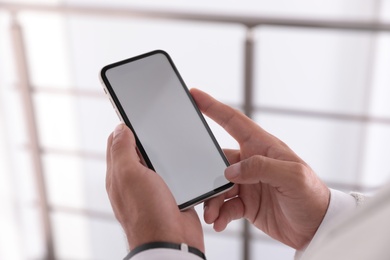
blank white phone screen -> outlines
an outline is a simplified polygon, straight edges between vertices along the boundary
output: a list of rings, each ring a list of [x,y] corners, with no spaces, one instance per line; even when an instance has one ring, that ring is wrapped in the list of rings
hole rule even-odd
[[[164,54],[158,52],[155,54],[111,68],[106,71],[106,76],[154,168],[157,173],[164,179],[174,196],[178,205],[184,203],[229,183],[224,176],[224,171],[227,166],[209,133],[205,127],[168,59]]]

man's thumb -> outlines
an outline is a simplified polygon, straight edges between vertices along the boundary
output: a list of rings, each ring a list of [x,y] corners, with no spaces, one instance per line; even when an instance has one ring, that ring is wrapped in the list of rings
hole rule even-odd
[[[135,140],[134,136],[131,131],[127,126],[123,124],[119,124],[115,129],[113,133],[113,138],[111,148],[111,156],[114,162],[124,162],[128,160],[133,158],[137,158],[138,160],[138,156],[136,153],[135,144]]]
[[[122,133],[125,128],[125,126],[122,122],[121,124],[117,125],[114,131],[113,136],[115,138],[120,134]]]

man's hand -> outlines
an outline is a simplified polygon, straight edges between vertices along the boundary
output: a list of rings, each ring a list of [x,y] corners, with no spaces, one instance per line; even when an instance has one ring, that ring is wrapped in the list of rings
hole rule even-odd
[[[204,220],[209,224],[213,223],[215,231],[221,231],[225,229],[229,222],[236,219],[245,218],[252,224],[272,237],[296,249],[300,249],[312,239],[326,212],[329,202],[330,192],[324,183],[319,179],[308,165],[302,160],[285,144],[265,131],[240,112],[229,107],[219,102],[208,95],[196,89],[192,89],[191,94],[202,112],[222,126],[239,144],[241,150],[225,150],[226,155],[232,165],[225,170],[225,177],[236,184],[231,191],[205,202]]]
[[[160,176],[142,164],[136,148],[135,139],[129,128],[121,123],[110,136],[108,140],[106,158],[107,164],[106,187],[112,207],[116,217],[121,224],[127,236],[130,249],[149,242],[155,242],[160,241],[176,243],[185,243],[204,252],[204,244],[202,228],[198,216],[193,208],[184,212],[180,212],[174,198],[165,183]]]

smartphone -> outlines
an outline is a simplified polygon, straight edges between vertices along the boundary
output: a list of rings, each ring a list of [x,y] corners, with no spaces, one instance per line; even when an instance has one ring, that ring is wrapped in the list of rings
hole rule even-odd
[[[137,147],[146,165],[162,177],[171,191],[180,210],[184,210],[212,197],[225,192],[233,186],[224,176],[224,171],[229,163],[203,116],[198,108],[178,71],[169,55],[165,51],[157,50],[105,66],[101,71],[100,75],[105,91],[109,96],[119,117],[133,132],[136,138]]]

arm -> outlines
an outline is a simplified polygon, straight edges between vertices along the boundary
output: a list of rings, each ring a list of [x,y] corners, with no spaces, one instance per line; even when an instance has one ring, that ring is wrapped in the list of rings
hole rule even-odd
[[[116,217],[122,226],[126,234],[130,250],[133,250],[143,245],[153,242],[165,242],[179,244],[184,243],[189,246],[204,252],[203,231],[198,217],[194,209],[180,212],[172,195],[165,183],[160,176],[143,165],[137,153],[135,141],[133,134],[125,125],[121,124],[115,129],[114,133],[109,136],[107,147],[107,164],[106,187],[109,198]],[[189,255],[190,259],[194,259],[193,254],[187,252],[171,249],[159,249],[170,254],[184,254]],[[143,259],[143,254],[139,253],[131,259]],[[155,255],[156,250],[150,250],[149,254]],[[155,259],[163,259],[160,255]]]

